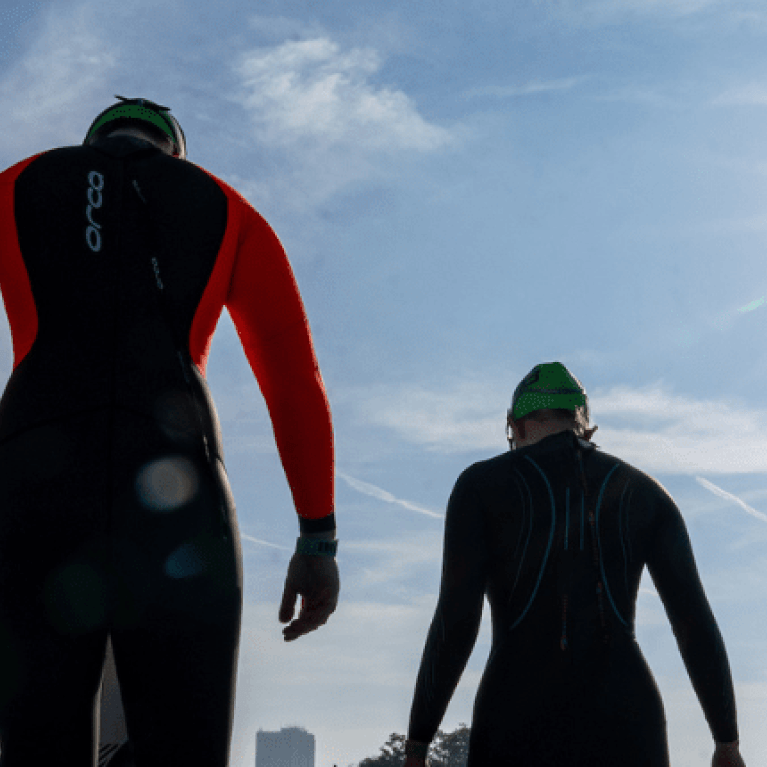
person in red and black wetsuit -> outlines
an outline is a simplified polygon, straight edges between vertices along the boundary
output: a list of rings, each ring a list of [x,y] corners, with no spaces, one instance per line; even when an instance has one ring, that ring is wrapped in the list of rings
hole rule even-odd
[[[95,118],[83,146],[56,149],[28,158],[0,174],[0,284],[13,339],[14,366],[0,405],[0,766],[94,763],[94,708],[108,637],[111,642],[136,764],[223,766],[228,762],[242,601],[242,563],[234,503],[225,472],[219,424],[204,376],[212,335],[223,307],[228,308],[269,410],[280,455],[298,513],[300,537],[289,566],[279,616],[288,642],[323,624],[336,607],[338,588],[333,490],[333,438],[330,412],[298,288],[281,244],[264,219],[229,185],[187,160],[184,134],[168,109],[143,99],[124,99]],[[297,595],[303,596],[300,614],[292,621]]]
[[[671,497],[655,480],[617,458],[595,450],[585,389],[563,364],[556,362],[536,366],[517,387],[508,416],[512,451],[472,465],[458,478],[447,507],[441,589],[417,678],[406,744],[406,767],[421,767],[477,638],[485,594],[492,612],[492,647],[475,699],[467,767],[510,765],[529,767],[669,767],[665,716],[659,692],[634,636],[635,607],[642,570],[647,566],[671,622],[684,662],[716,743],[713,767],[744,767],[739,753],[734,691],[724,644],[701,584],[683,518]]]

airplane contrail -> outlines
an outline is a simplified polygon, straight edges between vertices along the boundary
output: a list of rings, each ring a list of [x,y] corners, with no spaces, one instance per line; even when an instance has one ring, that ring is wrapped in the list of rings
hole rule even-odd
[[[413,511],[436,518],[443,519],[444,515],[413,503],[396,497],[392,494],[374,485],[354,478],[336,470],[336,476],[342,479],[351,487],[359,492],[386,502],[396,504]]]
[[[293,550],[288,547],[283,546],[264,541],[243,533],[239,533],[241,538],[258,544],[267,546],[283,550],[289,551]]]
[[[757,510],[750,506],[734,494],[730,493],[715,485],[709,481],[701,477],[696,477],[696,481],[711,492],[718,496],[731,501],[742,507],[745,511],[763,522],[767,522],[767,515]]]

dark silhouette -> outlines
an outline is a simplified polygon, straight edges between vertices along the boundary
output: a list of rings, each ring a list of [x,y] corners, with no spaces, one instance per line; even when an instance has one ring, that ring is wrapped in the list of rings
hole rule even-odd
[[[670,620],[682,656],[716,743],[713,766],[740,765],[734,692],[724,643],[700,582],[684,520],[670,496],[654,479],[616,457],[600,452],[592,441],[587,393],[563,365],[555,362],[536,366],[517,387],[506,420],[511,451],[468,467],[457,480],[447,508],[441,589],[418,675],[406,745],[406,767],[420,767],[476,641],[485,597],[491,603],[493,646],[475,700],[467,767],[476,767],[515,762],[526,767],[616,765],[623,767],[668,767],[666,724],[661,697],[634,635],[635,608],[642,570],[647,566]]]
[[[14,364],[0,407],[0,765],[92,764],[96,736],[95,705],[107,643],[111,639],[128,733],[137,764],[224,767],[228,762],[242,603],[242,562],[233,496],[226,476],[218,418],[204,376],[212,336],[223,307],[227,307],[268,406],[280,455],[298,512],[300,538],[289,568],[278,616],[287,642],[323,625],[335,608],[338,591],[333,494],[333,443],[330,413],[299,291],[283,248],[268,224],[233,188],[187,160],[185,136],[167,108],[143,99],[121,100],[94,119],[83,146],[58,148],[29,158],[0,174],[0,284],[13,338]],[[297,596],[302,595],[300,614],[292,621]]]

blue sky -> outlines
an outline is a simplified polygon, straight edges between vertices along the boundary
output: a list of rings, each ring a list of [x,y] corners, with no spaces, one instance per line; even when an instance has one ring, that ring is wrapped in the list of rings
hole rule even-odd
[[[415,677],[439,587],[444,506],[453,483],[464,466],[504,450],[504,412],[517,382],[535,363],[560,359],[581,379],[590,393],[597,445],[657,477],[675,497],[686,519],[702,579],[727,646],[736,689],[742,752],[750,766],[766,760],[767,735],[757,723],[767,701],[767,642],[763,631],[767,598],[767,437],[764,250],[767,237],[767,9],[755,0],[516,0],[344,2],[150,0],[1,2],[0,23],[0,168],[50,147],[80,143],[93,117],[119,95],[147,97],[171,107],[186,131],[190,159],[237,187],[272,224],[287,249],[304,297],[333,411],[337,445],[337,511],[342,592],[338,610],[323,630],[284,645],[276,613],[297,525],[263,402],[227,315],[222,316],[207,373],[223,421],[227,462],[243,534],[246,596],[232,765],[253,765],[256,730],[297,724],[316,734],[318,767],[345,766],[375,753],[391,732],[406,730]],[[712,742],[651,579],[644,577],[637,610],[637,637],[664,695],[673,765],[686,767],[709,764]],[[490,645],[487,609],[477,646],[442,725],[446,731],[470,720],[472,700]],[[0,375],[8,375],[12,362],[9,332],[0,331]]]

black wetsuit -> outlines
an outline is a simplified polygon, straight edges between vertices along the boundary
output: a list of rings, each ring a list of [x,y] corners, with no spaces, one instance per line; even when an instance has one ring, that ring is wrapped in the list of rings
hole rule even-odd
[[[0,175],[0,281],[14,341],[14,368],[0,405],[0,765],[91,764],[95,756],[94,715],[107,635],[111,637],[129,734],[138,765],[226,765],[231,732],[242,595],[242,567],[234,504],[225,474],[219,426],[203,375],[210,341],[223,306],[229,310],[270,411],[277,442],[304,533],[333,528],[332,435],[329,410],[295,280],[276,236],[253,208],[230,187],[193,164],[168,157],[147,142],[115,136],[90,147],[66,147],[31,158]]]
[[[419,670],[408,735],[414,741],[431,742],[476,641],[485,594],[492,608],[492,648],[474,703],[468,766],[519,765],[523,767],[667,767],[668,761],[665,715],[659,692],[634,636],[635,607],[642,569],[647,566],[671,623],[683,659],[715,740],[729,742],[737,739],[735,700],[724,644],[700,582],[683,518],[668,493],[654,479],[566,431],[469,467],[456,482],[447,510],[441,591]]]

